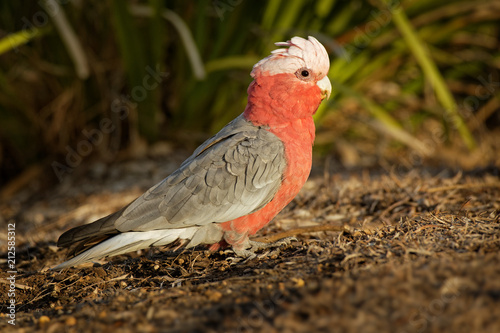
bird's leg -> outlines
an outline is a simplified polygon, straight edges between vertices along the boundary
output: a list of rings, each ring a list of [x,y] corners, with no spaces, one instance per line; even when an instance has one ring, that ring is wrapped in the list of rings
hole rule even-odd
[[[267,243],[247,240],[241,244],[244,246],[233,246],[232,250],[237,255],[242,258],[246,258],[245,262],[253,259],[257,257],[259,259],[263,258],[267,256],[271,256],[280,252],[280,247],[285,245],[289,245],[293,240],[297,241],[297,238],[293,237],[286,237],[275,242]],[[258,256],[255,252],[261,250],[269,250]],[[274,249],[272,251],[267,249]],[[230,258],[234,260],[237,258]],[[241,260],[235,261],[237,262]]]

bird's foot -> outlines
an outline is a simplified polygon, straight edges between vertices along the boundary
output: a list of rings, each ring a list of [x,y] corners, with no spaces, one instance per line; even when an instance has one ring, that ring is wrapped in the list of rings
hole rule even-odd
[[[245,263],[256,258],[260,259],[273,256],[280,253],[280,247],[288,245],[293,241],[297,241],[297,238],[293,237],[286,237],[275,242],[267,243],[248,240],[247,244],[246,242],[247,247],[241,248],[234,248],[227,251],[233,251],[238,257],[236,258],[232,257],[228,258],[231,262],[231,264],[235,264],[240,262],[244,259],[243,263]],[[266,250],[264,253],[259,254],[255,253],[255,251]]]

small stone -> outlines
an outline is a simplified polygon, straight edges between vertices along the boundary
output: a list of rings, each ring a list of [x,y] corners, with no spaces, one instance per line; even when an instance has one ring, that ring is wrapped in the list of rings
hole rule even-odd
[[[72,326],[76,325],[77,321],[75,317],[71,316],[69,317],[65,320],[65,324],[68,326]]]
[[[210,301],[215,302],[219,301],[222,297],[223,296],[221,292],[212,290],[207,290],[205,294],[208,298]]]
[[[291,280],[295,282],[295,287],[298,287],[299,288],[304,286],[305,284],[304,280],[300,278],[294,278]]]
[[[38,321],[39,325],[44,325],[48,323],[49,321],[50,323],[50,319],[49,317],[44,315],[45,316],[41,316]]]

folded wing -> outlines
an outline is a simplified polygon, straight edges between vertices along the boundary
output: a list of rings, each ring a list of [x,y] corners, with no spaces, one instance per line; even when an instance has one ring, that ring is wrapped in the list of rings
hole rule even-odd
[[[116,234],[130,232],[147,232],[158,230],[199,227],[212,223],[220,223],[232,220],[259,210],[271,201],[281,184],[283,174],[286,167],[283,144],[274,134],[253,125],[240,116],[230,123],[216,135],[205,142],[182,164],[180,168],[120,211],[89,224],[72,229],[62,235],[58,242],[59,246],[70,246],[74,249],[69,253],[75,255]]]

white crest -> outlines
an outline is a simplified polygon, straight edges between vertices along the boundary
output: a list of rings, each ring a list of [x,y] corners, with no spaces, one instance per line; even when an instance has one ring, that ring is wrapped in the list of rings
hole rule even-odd
[[[290,40],[286,42],[278,42],[274,45],[289,47],[273,50],[271,55],[263,59],[254,65],[251,75],[255,77],[256,71],[259,70],[263,73],[267,73],[271,75],[282,73],[295,73],[297,70],[305,67],[311,69],[319,79],[325,76],[328,72],[330,64],[328,54],[325,48],[316,38],[309,36],[308,39],[298,37],[294,37]]]

